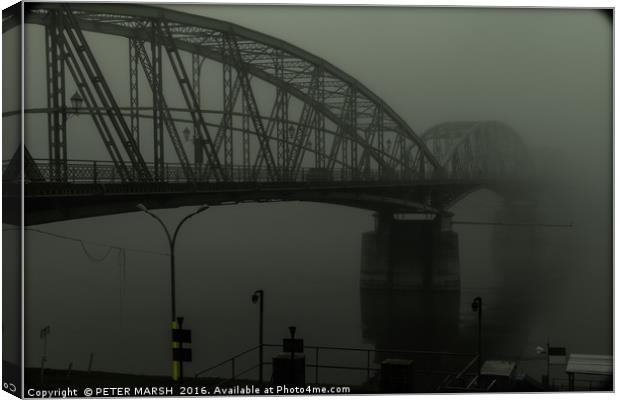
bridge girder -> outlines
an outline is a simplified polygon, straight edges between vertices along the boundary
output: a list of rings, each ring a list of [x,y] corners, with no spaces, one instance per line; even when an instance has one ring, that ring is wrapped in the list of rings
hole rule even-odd
[[[49,193],[37,193],[40,182],[26,185],[26,200],[49,215],[42,220],[67,219],[129,211],[136,196],[148,196],[157,208],[176,207],[198,199],[214,202],[241,201],[313,201],[400,213],[440,213],[472,191],[485,187],[502,193],[497,183],[503,178],[522,178],[528,175],[529,160],[523,143],[509,126],[493,121],[441,123],[419,136],[384,102],[361,83],[329,63],[286,42],[222,21],[154,7],[120,4],[26,4],[25,22],[60,30],[61,46],[46,42],[57,60],[67,59],[67,66],[86,99],[87,107],[74,113],[89,113],[95,120],[113,161],[68,160],[58,123],[50,127],[50,160],[57,159],[64,163],[63,172],[33,160],[47,184],[60,184],[55,188],[43,185]],[[81,31],[124,37],[129,41],[129,107],[118,106]],[[201,68],[206,59],[222,65],[222,110],[201,109]],[[168,106],[162,91],[162,53],[167,56],[184,99],[186,108]],[[140,152],[140,118],[152,118],[155,128],[154,169],[147,165]],[[195,160],[206,154],[208,168],[190,164],[175,125],[178,121],[191,124],[194,130]],[[58,119],[59,109],[64,110],[64,82],[54,79],[48,88],[53,101],[40,111]],[[264,82],[272,86],[276,94],[269,113],[261,113],[255,91]],[[152,107],[139,105],[138,65],[140,64],[154,97]],[[174,146],[181,166],[164,161],[163,136],[164,123]],[[234,165],[233,136],[241,137],[243,171]],[[119,137],[133,169],[129,170],[112,140],[113,132]],[[300,101],[299,118],[293,118],[290,111],[292,97]],[[16,15],[3,13],[4,32],[11,28]],[[221,183],[230,186],[209,188],[210,194],[200,194],[200,186]],[[314,156],[314,168],[302,165],[306,153]],[[162,190],[144,190],[144,183],[165,185]],[[71,31],[66,30],[52,15],[66,18]],[[220,112],[219,125],[206,118]],[[53,75],[61,68],[55,62],[47,72]],[[376,189],[383,184],[394,184],[397,189]],[[316,169],[329,173],[317,181]],[[305,187],[319,184],[320,189],[307,191]],[[113,124],[116,132],[104,128],[106,124]],[[255,151],[253,163],[250,150],[253,142]],[[332,138],[330,146],[325,140],[326,133]],[[245,190],[247,185],[258,185],[256,189]],[[270,183],[283,186],[274,191]],[[71,201],[80,209],[72,212]],[[86,92],[87,85],[98,97]],[[332,176],[337,165],[341,174]],[[98,204],[83,203],[97,198]],[[80,185],[64,187],[69,181]],[[66,196],[67,206],[58,202]],[[185,120],[173,113],[185,113]],[[240,191],[229,185],[238,183]],[[351,191],[350,184],[361,186]],[[155,180],[147,176],[153,170]]]
[[[247,73],[271,84],[278,89],[311,106],[316,121],[319,115],[339,127],[345,153],[341,154],[353,176],[361,173],[362,160],[374,159],[378,169],[422,177],[437,170],[441,167],[438,161],[414,132],[387,104],[358,81],[324,60],[281,40],[226,22],[154,7],[120,4],[71,4],[70,9],[81,30],[126,37],[140,42],[153,40],[148,30],[142,29],[148,21],[157,20],[164,23],[170,34],[169,47],[205,57],[220,63],[233,66],[241,79]],[[28,4],[25,16],[25,23],[46,24],[45,16],[61,6],[51,4]],[[393,137],[393,143],[401,143],[413,153],[404,158],[384,148],[384,144],[374,140],[384,135]],[[316,148],[325,158],[328,152],[317,133]],[[320,71],[320,89],[316,89],[313,77]],[[347,103],[355,105],[348,112],[340,113]],[[247,83],[241,85],[243,94],[249,93]],[[290,164],[290,157],[281,156],[282,163]],[[286,142],[283,146],[298,149],[295,144]],[[250,100],[250,115],[255,114]],[[253,133],[260,137],[261,129]],[[378,123],[377,114],[383,115]],[[357,157],[360,150],[363,157]],[[303,154],[295,156],[298,160]],[[271,160],[267,158],[268,167]],[[7,25],[10,29],[10,18]]]

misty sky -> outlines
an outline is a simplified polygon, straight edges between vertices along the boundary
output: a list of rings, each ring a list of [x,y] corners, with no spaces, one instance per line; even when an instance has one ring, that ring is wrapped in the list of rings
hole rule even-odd
[[[536,161],[540,177],[562,184],[549,191],[540,203],[540,220],[551,223],[576,223],[571,231],[542,231],[549,248],[542,256],[559,285],[535,319],[562,311],[563,319],[571,312],[592,318],[588,341],[602,343],[599,352],[608,351],[611,325],[611,250],[612,26],[602,12],[585,10],[342,7],[224,6],[174,5],[174,9],[229,21],[285,40],[331,62],[366,85],[393,108],[418,134],[441,122],[461,120],[502,120],[519,132]],[[254,321],[241,325],[234,315],[255,316],[248,295],[260,285],[270,288],[277,320],[266,329],[274,342],[286,333],[287,321],[324,311],[326,320],[340,327],[326,336],[306,329],[307,343],[336,344],[358,343],[359,314],[358,293],[360,235],[374,226],[370,212],[328,205],[294,203],[213,208],[186,226],[179,247],[179,263],[186,271],[178,278],[191,289],[178,301],[191,319],[210,314],[208,350],[203,350],[210,363],[254,342]],[[118,298],[125,293],[126,315],[133,315],[135,326],[164,326],[167,315],[167,259],[135,254],[127,257],[126,292],[119,291],[119,266],[113,258],[96,265],[89,262],[75,243],[65,243],[31,233],[31,259],[26,261],[32,314],[27,317],[33,328],[26,335],[38,346],[38,328],[49,322],[57,331],[56,366],[66,365],[73,356],[85,359],[92,346],[109,355],[108,368],[114,363],[115,345],[77,341],[76,354],[64,356],[59,336],[78,338],[82,328],[105,333],[116,341],[127,340],[118,324]],[[147,215],[136,213],[45,225],[39,228],[117,245],[165,251],[164,235]],[[488,285],[482,278],[498,273],[490,254],[491,230],[459,226],[463,285]],[[127,105],[126,40],[92,34],[94,51],[121,105]],[[26,107],[44,107],[43,29],[35,26],[27,31]],[[84,158],[103,153],[87,116],[69,120],[69,158]],[[500,202],[493,194],[483,193],[469,197],[454,210],[461,219],[492,218]],[[47,155],[44,117],[27,118],[26,143],[35,157]],[[576,332],[565,332],[573,325],[565,319],[553,320],[554,327],[535,327],[524,340],[534,343],[550,331],[567,335],[563,340],[590,351]],[[241,342],[214,354],[213,343],[225,345],[233,319]],[[160,211],[168,223],[176,222],[191,209]],[[583,305],[571,294],[580,290],[591,294]],[[4,142],[3,159],[12,156],[15,144]],[[144,340],[150,344],[167,336],[163,330]],[[131,351],[144,356],[153,349],[146,344]],[[11,110],[12,99],[3,92],[4,111]],[[27,361],[36,364],[39,349],[34,347]],[[3,117],[3,130],[12,129],[14,120]],[[3,69],[3,83],[11,86],[10,71]],[[83,325],[70,325],[75,317],[84,319]],[[105,248],[93,248],[94,253],[105,254]],[[575,257],[558,257],[564,250]],[[321,302],[309,300],[321,293]],[[238,275],[245,278],[230,284]],[[207,105],[210,94],[204,93]]]

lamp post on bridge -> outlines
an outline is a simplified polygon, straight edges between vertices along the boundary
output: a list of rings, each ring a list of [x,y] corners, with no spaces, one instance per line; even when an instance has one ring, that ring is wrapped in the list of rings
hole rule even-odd
[[[84,101],[80,94],[77,91],[71,96],[70,101],[73,107],[73,113],[69,114],[71,115],[77,115],[83,101]]]
[[[165,223],[157,215],[153,213],[144,205],[140,203],[136,205],[137,208],[157,220],[163,228],[168,240],[170,251],[171,296],[171,319],[172,327],[174,328],[177,320],[176,311],[176,300],[175,277],[175,245],[178,233],[183,224],[192,217],[208,209],[208,205],[202,205],[195,211],[184,217],[177,225],[172,236]],[[176,381],[177,379],[177,368],[176,361],[172,360],[172,379]]]
[[[71,118],[78,115],[78,112],[84,100],[77,90],[70,98],[71,107],[67,107],[63,102],[63,106],[58,109],[50,110],[52,116],[53,124],[51,128],[54,139],[52,143],[51,136],[50,137],[49,147],[50,157],[48,161],[50,170],[50,179],[66,183],[68,174],[67,158],[66,135],[67,121]]]

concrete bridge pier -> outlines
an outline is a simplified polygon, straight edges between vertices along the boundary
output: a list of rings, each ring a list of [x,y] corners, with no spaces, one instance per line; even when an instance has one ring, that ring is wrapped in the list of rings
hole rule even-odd
[[[432,220],[414,220],[396,219],[392,213],[379,212],[375,216],[375,230],[362,235],[361,289],[441,291],[460,291],[460,280],[458,235],[451,230],[451,215],[447,214],[438,216]]]
[[[374,231],[363,233],[360,292],[362,325],[362,335],[365,341],[373,343],[377,349],[390,349],[448,351],[458,351],[471,348],[460,333],[460,278],[458,240],[457,234],[451,230],[450,215],[439,216],[432,220],[409,220],[397,219],[390,213],[377,213]],[[449,358],[418,356],[414,358],[419,368],[446,370],[454,360]],[[386,354],[377,352],[373,362],[379,363],[386,358],[411,358],[411,354]]]

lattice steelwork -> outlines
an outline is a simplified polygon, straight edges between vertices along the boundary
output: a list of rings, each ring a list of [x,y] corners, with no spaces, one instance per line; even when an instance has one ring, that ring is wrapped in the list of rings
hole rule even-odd
[[[486,132],[444,134],[445,127],[435,129],[420,137],[383,101],[357,80],[326,61],[281,40],[226,22],[149,6],[124,4],[83,4],[27,3],[26,22],[44,25],[46,29],[50,150],[50,181],[66,181],[67,172],[57,166],[67,160],[64,117],[64,67],[68,68],[104,143],[112,164],[105,167],[106,174],[122,181],[165,181],[172,177],[188,182],[272,181],[279,182],[308,180],[323,181],[420,181],[445,178],[494,176],[514,169],[513,161],[500,159],[518,154],[519,141],[498,126],[487,126]],[[127,38],[129,50],[129,112],[123,112],[101,70],[83,32],[90,32]],[[140,74],[151,90],[153,110],[143,113],[145,96],[140,97]],[[138,144],[153,142],[152,162],[146,162]],[[178,132],[181,123],[190,125],[194,137],[184,143]],[[168,93],[173,85],[184,107],[173,106]],[[219,81],[221,96],[206,89],[213,78]],[[175,159],[164,148],[167,139],[173,144]],[[194,149],[193,164],[187,156],[187,146]],[[201,103],[202,93],[209,99],[208,110]],[[144,127],[152,123],[152,138]],[[12,26],[8,19],[5,30]],[[147,117],[151,122],[139,123]]]
[[[435,126],[426,131],[422,137],[444,167],[444,177],[452,179],[487,179],[509,177],[513,178],[526,177],[530,174],[531,161],[524,145],[514,130],[501,122],[493,121],[463,121],[443,123]]]

